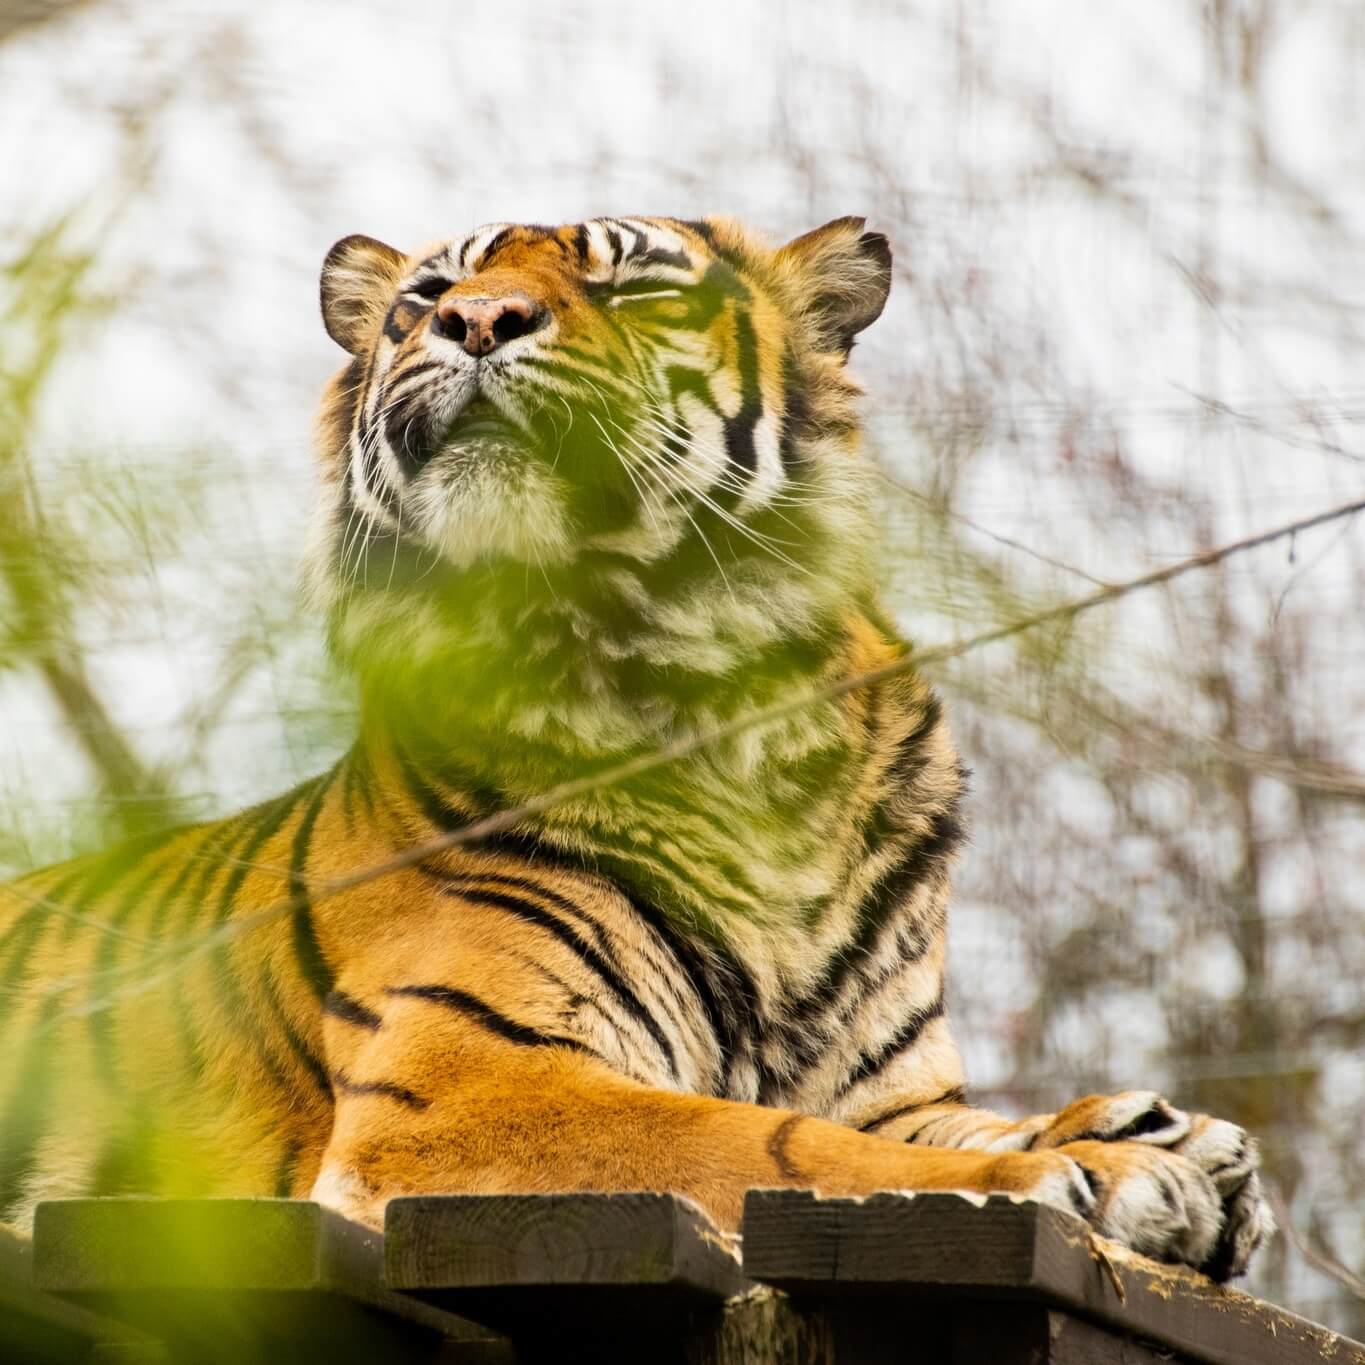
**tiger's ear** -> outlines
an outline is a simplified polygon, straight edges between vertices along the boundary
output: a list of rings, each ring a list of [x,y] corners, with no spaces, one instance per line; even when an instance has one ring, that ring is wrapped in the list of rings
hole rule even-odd
[[[777,252],[778,262],[795,273],[807,313],[821,344],[848,355],[855,336],[876,320],[883,310],[892,280],[892,255],[885,235],[864,231],[864,217],[842,217],[791,240]]]
[[[330,337],[351,354],[357,354],[377,325],[403,276],[407,257],[394,248],[367,236],[356,234],[341,239],[329,250],[323,264],[320,283],[321,308],[325,327]]]

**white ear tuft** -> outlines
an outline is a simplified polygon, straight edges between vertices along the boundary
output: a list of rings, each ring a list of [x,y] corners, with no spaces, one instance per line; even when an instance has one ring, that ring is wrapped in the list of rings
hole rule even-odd
[[[888,240],[883,234],[864,231],[865,219],[844,216],[791,240],[777,252],[779,262],[794,271],[803,286],[807,313],[822,344],[847,354],[856,335],[877,319],[884,307],[892,280],[892,258]]]

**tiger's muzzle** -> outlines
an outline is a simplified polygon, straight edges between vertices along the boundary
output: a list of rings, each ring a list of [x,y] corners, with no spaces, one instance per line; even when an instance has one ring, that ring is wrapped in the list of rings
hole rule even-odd
[[[546,318],[546,312],[524,294],[517,293],[498,297],[466,297],[448,292],[439,302],[430,327],[436,335],[460,343],[467,354],[478,357],[489,354],[502,344],[534,331]]]

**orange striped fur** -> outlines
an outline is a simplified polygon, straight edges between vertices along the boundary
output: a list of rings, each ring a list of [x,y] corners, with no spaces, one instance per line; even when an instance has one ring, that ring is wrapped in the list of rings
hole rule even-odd
[[[937,698],[913,672],[822,701],[618,783],[582,792],[503,831],[374,877],[365,871],[553,787],[902,657],[905,647],[876,606],[872,530],[848,355],[855,335],[880,313],[892,276],[886,240],[843,218],[778,249],[728,220],[604,219],[554,229],[496,225],[410,255],[362,237],[338,242],[323,269],[323,321],[352,359],[325,393],[318,432],[322,493],[308,560],[309,589],[361,694],[357,744],[330,771],[251,811],[29,875],[5,890],[0,928],[0,1196],[6,1218],[25,1222],[38,1199],[94,1193],[311,1195],[372,1224],[396,1193],[670,1188],[734,1228],[746,1187],[792,1185],[856,1194],[883,1188],[1003,1191],[1060,1204],[1142,1251],[1237,1274],[1271,1226],[1258,1191],[1254,1145],[1232,1125],[1182,1114],[1148,1091],[1087,1099],[1057,1114],[1012,1121],[967,1107],[944,999],[944,933],[964,780]]]

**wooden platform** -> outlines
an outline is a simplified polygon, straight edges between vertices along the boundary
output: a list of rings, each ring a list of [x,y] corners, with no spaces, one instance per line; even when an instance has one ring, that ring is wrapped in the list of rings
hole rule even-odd
[[[944,1195],[880,1195],[864,1200],[820,1199],[801,1191],[753,1191],[746,1204],[743,1251],[685,1200],[659,1194],[414,1198],[391,1203],[384,1238],[305,1201],[64,1200],[40,1205],[32,1245],[0,1240],[0,1361],[126,1363],[130,1365],[282,1365],[293,1361],[502,1365],[581,1361],[711,1365],[1149,1365],[1171,1361],[1197,1365],[1365,1365],[1365,1348],[1282,1310],[1094,1239],[1078,1220],[1036,1205]]]

